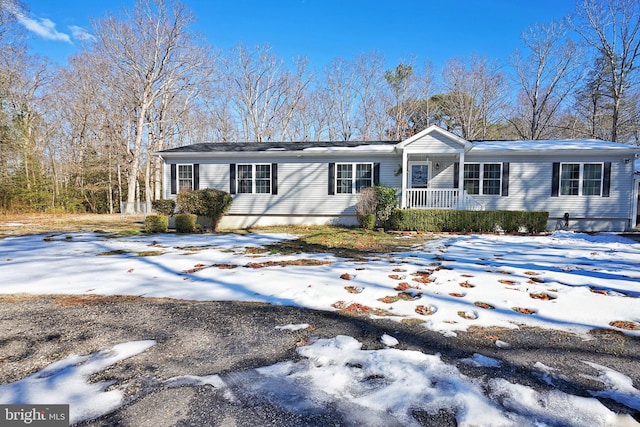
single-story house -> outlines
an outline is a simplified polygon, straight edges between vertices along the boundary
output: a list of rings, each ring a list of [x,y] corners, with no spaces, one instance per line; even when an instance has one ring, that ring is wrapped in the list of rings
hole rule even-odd
[[[313,224],[328,223],[350,225],[357,224],[355,207],[360,189],[378,184],[398,188],[399,208],[490,210],[525,210],[550,212],[548,229],[565,228],[587,231],[624,231],[637,227],[638,184],[634,180],[634,162],[640,155],[640,147],[596,140],[476,141],[468,141],[436,126],[432,126],[403,141],[352,142],[334,142],[200,143],[157,152],[163,161],[163,198],[174,198],[181,189],[215,188],[229,192],[234,198],[231,210],[222,220],[221,227],[237,228],[287,224]]]

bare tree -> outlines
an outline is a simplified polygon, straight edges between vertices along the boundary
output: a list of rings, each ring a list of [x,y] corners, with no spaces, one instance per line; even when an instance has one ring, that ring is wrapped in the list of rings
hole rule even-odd
[[[442,73],[443,84],[447,91],[444,101],[443,107],[450,118],[459,128],[460,135],[466,139],[488,139],[490,123],[497,121],[501,115],[504,107],[507,84],[498,64],[483,57],[472,56],[467,63],[464,59],[456,58],[448,61]]]
[[[356,88],[358,100],[358,105],[356,117],[357,128],[359,132],[358,139],[366,140],[379,139],[384,139],[387,126],[387,111],[389,108],[385,94],[384,62],[384,57],[381,53],[375,52],[371,52],[358,56],[354,62],[355,71],[358,84]]]
[[[599,56],[603,61],[598,71],[602,74],[602,79],[606,84],[606,95],[612,100],[610,138],[613,142],[618,140],[622,105],[626,91],[632,86],[632,75],[636,72],[637,62],[640,55],[640,3],[636,0],[582,0],[576,9],[576,14],[572,22],[572,27],[584,40],[588,45],[597,50]]]
[[[549,24],[537,25],[530,27],[529,31],[523,34],[523,41],[528,51],[528,55],[524,56],[521,52],[516,52],[513,61],[513,66],[520,89],[519,99],[520,107],[509,121],[521,139],[539,139],[549,134],[553,121],[557,119],[563,104],[580,79],[580,59],[577,45],[570,39],[566,38],[567,32],[566,26],[561,23],[553,22]]]
[[[353,64],[342,58],[335,58],[329,65],[325,67],[325,99],[329,102],[328,107],[330,112],[329,116],[333,132],[338,140],[348,141],[354,136],[357,105],[357,97],[358,77],[355,72]]]
[[[285,67],[283,61],[273,54],[269,46],[258,46],[252,51],[245,46],[239,45],[228,54],[223,64],[225,77],[222,83],[226,85],[228,95],[232,100],[245,140],[261,142],[280,138],[285,134],[297,107],[310,80],[306,73],[306,60],[300,60],[296,62],[296,71],[292,75]]]
[[[194,35],[189,32],[188,27],[194,21],[191,13],[180,3],[162,0],[138,0],[132,11],[124,10],[121,19],[111,16],[96,22],[94,26],[97,39],[95,50],[112,64],[112,75],[109,83],[121,93],[123,97],[129,97],[133,107],[133,138],[130,145],[131,160],[127,175],[127,202],[126,213],[133,213],[136,200],[136,192],[143,151],[143,145],[149,112],[157,100],[164,94],[177,90],[181,85],[175,82],[191,78],[202,65],[192,57]]]

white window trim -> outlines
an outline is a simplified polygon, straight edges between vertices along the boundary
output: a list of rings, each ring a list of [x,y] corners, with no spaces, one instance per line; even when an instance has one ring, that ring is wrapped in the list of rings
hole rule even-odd
[[[177,164],[176,167],[176,187],[178,194],[182,189],[180,185],[181,178],[180,177],[180,169],[182,166],[186,166],[190,168],[191,170],[191,181],[190,190],[194,190],[194,165],[195,164],[192,163],[188,164]]]
[[[356,163],[348,162],[335,162],[335,171],[334,186],[336,195],[349,194],[356,194],[356,175],[357,165],[370,165],[371,169],[371,186],[375,185],[374,184],[374,162],[354,162]],[[338,184],[338,165],[351,165],[351,193],[342,193],[338,192],[339,187]]]
[[[602,197],[602,195],[604,184],[604,162],[561,162],[560,167],[558,179],[559,179],[558,186],[558,195],[561,197]],[[579,186],[577,195],[567,194],[562,194],[562,169],[563,165],[573,165],[578,163],[579,167]],[[600,183],[600,190],[598,194],[594,194],[586,195],[583,194],[584,172],[584,165],[600,165],[601,170]]]
[[[273,180],[273,169],[271,163],[240,163],[236,165],[236,189],[238,194],[248,194],[269,195],[273,193],[272,178]],[[269,193],[256,193],[256,166],[268,166],[269,170]],[[239,184],[240,180],[239,174],[237,172],[240,166],[251,166],[251,193],[243,193],[239,192],[240,186]]]
[[[478,194],[469,194],[475,196],[483,195],[490,196],[502,196],[503,165],[501,162],[465,162],[463,168],[463,179],[462,188],[465,189],[464,181],[466,180],[464,177],[464,166],[469,165],[480,165],[479,176],[479,190]],[[488,164],[489,165],[499,165],[500,169],[499,186],[499,192],[496,194],[484,194],[484,166]]]

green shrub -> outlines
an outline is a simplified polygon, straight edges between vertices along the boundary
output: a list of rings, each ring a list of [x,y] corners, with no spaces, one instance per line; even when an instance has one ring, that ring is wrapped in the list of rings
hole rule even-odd
[[[177,199],[178,206],[181,213],[188,213],[210,218],[212,230],[216,230],[219,223],[223,215],[227,213],[231,206],[233,199],[231,195],[225,191],[214,189],[203,189],[205,190],[187,191],[182,191],[178,194]]]
[[[370,214],[365,214],[362,218],[362,227],[367,230],[372,230],[375,228],[376,218],[375,214],[369,213]]]
[[[170,216],[174,213],[176,206],[175,200],[171,199],[161,199],[157,200],[152,200],[152,209],[162,215]]]
[[[168,217],[165,215],[148,215],[145,219],[144,224],[144,228],[146,233],[163,233],[167,232],[168,228]]]
[[[391,216],[394,210],[398,206],[397,191],[395,188],[383,186],[374,186],[377,198],[377,203],[375,211],[376,217],[377,220],[386,227]]]
[[[194,233],[197,229],[196,220],[197,222],[197,215],[193,214],[176,214],[175,217],[175,227],[177,233]]]
[[[391,229],[402,231],[449,232],[491,232],[502,231],[510,233],[525,231],[531,233],[537,233],[546,229],[549,213],[545,212],[505,211],[470,211],[456,210],[418,209],[395,209],[392,214],[389,223]]]

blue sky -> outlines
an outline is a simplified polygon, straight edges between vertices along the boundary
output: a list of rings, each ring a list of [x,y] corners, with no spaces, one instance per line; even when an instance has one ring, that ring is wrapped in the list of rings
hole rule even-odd
[[[247,45],[270,44],[274,52],[287,60],[300,56],[308,56],[311,66],[319,68],[336,57],[352,58],[360,54],[375,50],[384,53],[389,69],[404,60],[414,59],[417,65],[428,59],[440,68],[447,59],[480,54],[506,64],[515,48],[520,45],[520,36],[530,25],[559,19],[574,10],[577,0],[422,0],[407,0],[399,2],[368,0],[184,0],[197,17],[196,29],[204,34],[210,43],[219,48],[229,48],[241,42]],[[53,2],[49,0],[24,0],[28,8],[24,22],[30,26],[30,44],[32,51],[64,64],[67,57],[76,52],[80,45],[79,39],[90,34],[92,20],[133,5],[133,0],[65,0]]]

